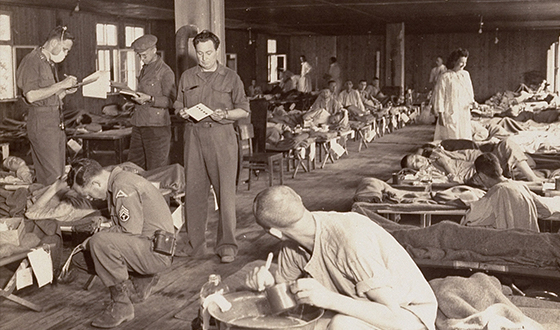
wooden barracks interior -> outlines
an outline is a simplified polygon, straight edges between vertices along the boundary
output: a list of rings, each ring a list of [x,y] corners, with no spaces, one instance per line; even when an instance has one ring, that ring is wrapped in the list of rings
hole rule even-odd
[[[430,74],[439,55],[445,60],[452,51],[460,47],[469,50],[467,67],[478,107],[473,116],[507,110],[545,105],[543,111],[556,111],[556,118],[544,123],[517,121],[522,130],[560,131],[557,100],[560,87],[560,1],[554,0],[119,0],[0,0],[0,142],[4,158],[11,154],[33,164],[25,127],[25,113],[21,93],[16,84],[16,70],[25,55],[42,44],[52,28],[64,25],[75,37],[73,49],[58,67],[59,74],[75,75],[79,81],[96,71],[107,71],[111,79],[135,88],[141,64],[130,43],[142,34],[156,35],[158,53],[173,71],[178,82],[183,71],[197,64],[191,38],[199,31],[209,29],[220,37],[219,61],[237,72],[247,92],[253,81],[263,93],[251,100],[252,117],[242,123],[253,130],[252,153],[265,152],[267,121],[281,105],[284,111],[307,111],[321,90],[328,87],[330,58],[335,57],[342,71],[341,84],[350,79],[356,89],[362,79],[371,84],[376,76],[386,97],[374,120],[323,141],[313,141],[313,160],[308,146],[279,151],[281,163],[248,170],[241,162],[236,196],[238,255],[234,262],[225,264],[214,254],[204,259],[174,258],[172,266],[163,273],[149,300],[135,306],[135,318],[120,325],[117,329],[189,329],[198,312],[200,289],[210,274],[218,274],[233,287],[240,284],[247,264],[266,260],[269,251],[277,256],[281,243],[255,223],[252,203],[258,192],[279,181],[282,167],[283,183],[298,192],[309,211],[356,211],[357,191],[364,178],[375,178],[394,185],[393,174],[401,170],[401,157],[434,140],[434,116],[430,117]],[[109,299],[108,289],[99,280],[81,271],[70,284],[52,283],[39,288],[36,283],[20,290],[0,292],[0,329],[91,329],[91,321],[104,309]],[[538,318],[545,329],[560,329],[560,299],[560,245],[555,246],[556,267],[485,266],[478,262],[454,269],[453,263],[418,263],[427,280],[454,275],[467,277],[478,271],[498,277],[504,286],[540,297],[542,304],[519,307],[528,317]],[[111,88],[105,98],[83,97],[81,89],[63,99],[66,120],[89,114],[107,131],[129,127],[124,95]],[[68,161],[88,156],[108,167],[127,160],[127,135],[101,139],[81,139],[75,122],[66,135],[76,144],[67,148]],[[549,140],[558,142],[528,151],[549,176],[532,190],[545,197],[555,197],[554,177],[549,177],[560,165],[560,133]],[[312,69],[309,75],[313,92],[281,99],[269,93],[283,78],[282,72],[301,73],[300,56],[304,54]],[[466,211],[440,213],[431,210],[386,212],[383,216],[414,226],[429,226],[444,220],[459,222]],[[183,121],[171,113],[171,149],[168,163],[183,165]],[[61,222],[64,261],[83,237]],[[0,283],[4,288],[24,258],[1,258]],[[213,194],[209,194],[208,246],[211,250],[215,241],[217,221]],[[538,221],[542,235],[557,235],[559,215]],[[173,211],[181,202],[182,194],[165,196]],[[7,298],[11,294],[34,304],[38,311]],[[6,201],[9,183],[1,181],[0,202]],[[410,186],[417,193],[426,185]],[[1,218],[15,217],[3,212]]]

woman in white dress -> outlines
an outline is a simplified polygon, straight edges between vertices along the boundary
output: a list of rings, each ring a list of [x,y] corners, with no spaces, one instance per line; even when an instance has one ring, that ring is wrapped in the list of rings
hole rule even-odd
[[[308,63],[305,56],[301,54],[300,58],[301,64],[301,73],[300,78],[298,82],[298,91],[304,93],[309,93],[312,91],[312,87],[311,80],[309,74],[312,70],[312,66]]]
[[[470,109],[474,102],[474,95],[471,78],[469,72],[464,69],[467,63],[469,52],[465,49],[459,48],[451,53],[448,59],[447,64],[448,70],[440,75],[434,88],[433,101],[434,110],[438,114],[438,118],[435,130],[434,140],[457,139],[463,139],[472,140]]]

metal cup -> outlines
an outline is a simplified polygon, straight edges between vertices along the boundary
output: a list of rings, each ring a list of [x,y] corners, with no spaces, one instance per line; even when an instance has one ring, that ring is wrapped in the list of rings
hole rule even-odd
[[[267,297],[271,310],[272,314],[277,314],[286,311],[295,307],[298,305],[295,295],[290,290],[291,283],[287,282],[286,283],[282,283],[266,288],[266,293]]]
[[[399,173],[392,173],[392,180],[393,184],[397,185],[400,184],[400,180]]]

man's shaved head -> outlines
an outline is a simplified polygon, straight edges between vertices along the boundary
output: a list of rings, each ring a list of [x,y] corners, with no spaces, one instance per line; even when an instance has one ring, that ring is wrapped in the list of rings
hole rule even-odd
[[[294,190],[287,186],[273,186],[260,192],[255,198],[253,206],[253,212],[258,224],[266,228],[274,227],[279,228],[283,228],[295,223],[303,217],[305,211],[305,207],[300,197]]]

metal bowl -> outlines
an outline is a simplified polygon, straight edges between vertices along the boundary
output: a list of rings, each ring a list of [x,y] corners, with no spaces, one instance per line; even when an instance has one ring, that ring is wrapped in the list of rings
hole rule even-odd
[[[208,308],[209,314],[218,321],[220,330],[253,330],[257,329],[268,330],[293,329],[308,330],[313,330],[315,325],[323,314],[324,310],[319,308],[307,305],[300,305],[294,309],[278,315],[274,315],[270,307],[266,294],[246,291],[225,294],[224,297],[232,304],[232,308],[226,312],[222,312],[216,304],[210,304]]]

